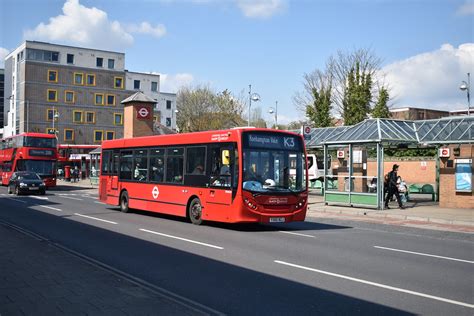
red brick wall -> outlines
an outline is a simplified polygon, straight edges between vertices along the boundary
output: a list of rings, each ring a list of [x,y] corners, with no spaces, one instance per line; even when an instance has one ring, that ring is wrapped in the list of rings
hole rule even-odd
[[[452,167],[448,167],[448,160],[452,160],[466,158],[474,159],[474,145],[463,145],[460,149],[460,156],[455,157],[453,153],[453,149],[459,146],[449,146],[451,156],[448,158],[440,158],[440,207],[453,208],[470,208],[474,210],[474,196],[473,192],[455,192],[455,174],[454,163]]]
[[[400,166],[399,169],[398,174],[408,185],[416,183],[419,184],[430,184],[434,185],[436,182],[436,163],[434,159],[428,160],[404,160],[403,161],[397,160],[389,160],[384,162],[384,174],[386,174],[392,170],[392,166],[396,164]],[[368,161],[368,175],[376,175],[376,161]],[[426,162],[426,167],[423,168],[421,164],[422,162]]]

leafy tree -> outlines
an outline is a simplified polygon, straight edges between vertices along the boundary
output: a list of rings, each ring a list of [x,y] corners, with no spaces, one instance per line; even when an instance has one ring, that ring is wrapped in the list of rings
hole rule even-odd
[[[355,67],[350,70],[344,92],[343,105],[343,116],[345,125],[353,125],[358,123],[367,118],[368,113],[370,113],[370,103],[372,96],[371,90],[372,88],[372,83],[371,74],[361,71],[360,63],[356,61]]]
[[[243,111],[242,102],[233,96],[227,89],[217,94],[208,87],[202,87],[192,88],[186,87],[179,90],[177,97],[177,124],[181,132],[189,132],[223,129],[244,125],[244,121],[241,116]]]
[[[313,88],[313,94],[314,100],[312,104],[307,106],[306,111],[306,115],[313,123],[315,127],[327,127],[332,125],[331,108],[331,86],[326,88],[322,87],[319,91],[315,88]]]
[[[386,88],[382,87],[379,91],[379,94],[377,102],[372,111],[372,117],[377,118],[389,118],[390,116],[390,112],[388,107],[389,95],[389,94]]]

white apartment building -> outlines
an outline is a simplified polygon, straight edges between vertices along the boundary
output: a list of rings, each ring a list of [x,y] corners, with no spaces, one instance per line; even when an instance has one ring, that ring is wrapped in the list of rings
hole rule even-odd
[[[155,118],[159,123],[171,129],[176,130],[176,116],[177,112],[176,105],[176,94],[160,92],[160,75],[158,74],[145,73],[126,71],[126,90],[131,90],[142,91],[143,93],[157,101],[154,112]]]

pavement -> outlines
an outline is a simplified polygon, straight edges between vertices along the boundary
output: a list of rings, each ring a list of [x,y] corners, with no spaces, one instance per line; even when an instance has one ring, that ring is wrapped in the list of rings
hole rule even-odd
[[[19,228],[0,222],[0,303],[0,315],[143,315],[194,315],[202,313],[171,298],[156,292],[81,258],[38,236],[26,232]]]
[[[325,205],[322,194],[310,194],[309,205],[307,216],[319,218],[334,218],[338,219],[362,221],[392,225],[416,227],[420,228],[451,231],[469,233],[474,233],[474,208],[459,209],[451,208],[440,208],[439,204],[430,200],[431,195],[421,195],[404,204],[405,209],[399,209],[395,201],[389,204],[390,209],[378,210],[361,207],[351,207],[339,205]]]

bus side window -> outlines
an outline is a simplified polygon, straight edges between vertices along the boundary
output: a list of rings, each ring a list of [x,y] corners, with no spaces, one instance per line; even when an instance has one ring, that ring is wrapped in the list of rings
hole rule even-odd
[[[122,151],[120,154],[120,179],[123,180],[131,180],[132,178],[132,170],[133,156],[133,152],[131,151]]]
[[[164,178],[164,149],[154,148],[153,147],[150,151],[149,170],[149,181],[152,182],[159,182],[157,183],[163,182]]]
[[[211,185],[219,187],[231,187],[231,150],[229,145],[224,145],[227,147],[211,147]]]
[[[101,174],[105,174],[103,175],[109,174],[109,165],[110,161],[111,151],[103,151],[102,154],[102,167]]]
[[[147,153],[149,151],[142,149],[144,150],[135,150],[134,153],[134,165],[133,178],[134,180],[142,182],[147,181],[148,166],[148,162]]]
[[[114,151],[112,156],[111,165],[111,170],[109,170],[111,174],[116,175],[118,175],[119,171],[119,168],[120,156],[119,152]]]
[[[186,174],[199,175],[204,175],[206,171],[205,168],[206,151],[206,147],[202,146],[198,147],[188,147],[186,154]]]
[[[182,184],[183,180],[184,149],[182,148],[167,148],[166,169],[166,182]]]

